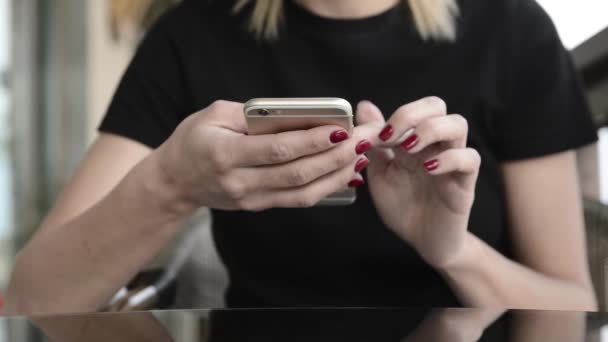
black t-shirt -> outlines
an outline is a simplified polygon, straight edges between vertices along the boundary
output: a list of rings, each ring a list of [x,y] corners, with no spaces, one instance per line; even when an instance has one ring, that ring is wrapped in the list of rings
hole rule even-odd
[[[246,30],[248,14],[231,15],[231,1],[186,0],[159,20],[143,41],[121,82],[99,131],[123,135],[154,148],[162,144],[185,117],[220,99],[243,102],[254,97],[342,97],[354,104],[363,99],[372,100],[387,116],[402,105],[429,95],[438,95],[446,101],[450,112],[462,114],[470,122],[468,145],[478,150],[483,159],[468,230],[502,253],[509,255],[508,225],[499,166],[501,162],[536,157],[575,148],[594,141],[596,137],[587,106],[571,61],[546,13],[533,0],[460,0],[461,14],[458,24],[458,39],[455,43],[423,41],[416,32],[409,9],[401,5],[374,17],[354,20],[336,20],[319,17],[286,0],[285,21],[279,40],[274,42],[258,42]],[[213,234],[221,257],[229,271],[228,305],[235,307],[280,306],[459,306],[457,298],[440,275],[421,260],[414,250],[387,229],[377,215],[366,187],[358,189],[358,200],[351,206],[302,209],[272,209],[257,213],[213,210]]]

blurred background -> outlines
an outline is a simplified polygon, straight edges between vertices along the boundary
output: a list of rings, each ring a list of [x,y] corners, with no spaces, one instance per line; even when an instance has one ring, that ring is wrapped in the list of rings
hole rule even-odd
[[[150,23],[177,0],[0,0],[0,298],[4,291],[15,254],[31,236],[61,188],[66,182],[96,134],[96,127],[129,60],[136,45]],[[601,304],[605,308],[608,283],[608,209],[608,15],[608,2],[595,0],[564,1],[542,0],[540,2],[554,19],[566,47],[571,51],[585,84],[600,138],[600,144],[579,151],[579,164],[585,201],[589,248],[589,260]]]

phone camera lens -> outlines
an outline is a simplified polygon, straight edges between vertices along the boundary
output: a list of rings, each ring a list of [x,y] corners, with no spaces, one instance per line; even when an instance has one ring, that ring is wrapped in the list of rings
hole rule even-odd
[[[266,116],[270,114],[270,112],[266,109],[259,109],[258,112],[259,115],[262,116]]]

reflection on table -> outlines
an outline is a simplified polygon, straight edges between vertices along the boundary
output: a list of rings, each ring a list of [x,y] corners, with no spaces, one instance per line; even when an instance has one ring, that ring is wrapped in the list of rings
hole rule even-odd
[[[608,315],[596,313],[539,311],[507,311],[492,309],[421,309],[298,309],[206,310],[91,314],[17,318],[6,318],[0,321],[0,341],[52,341],[56,342],[89,341],[130,341],[175,342],[274,341],[399,341],[403,342],[434,341],[538,341],[573,342],[600,341],[600,329],[608,323]]]

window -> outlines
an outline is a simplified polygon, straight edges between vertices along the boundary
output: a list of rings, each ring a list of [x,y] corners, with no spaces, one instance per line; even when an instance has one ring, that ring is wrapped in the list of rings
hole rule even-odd
[[[11,135],[9,115],[11,106],[10,101],[8,79],[10,67],[10,54],[11,50],[10,45],[10,17],[11,9],[9,0],[0,0],[0,190],[0,288],[4,288],[7,276],[11,258],[9,253],[12,247],[10,239],[12,234],[13,224],[13,196],[12,185],[10,149]]]
[[[555,23],[564,44],[568,49],[572,49],[576,47],[599,32],[608,25],[608,17],[605,16],[608,11],[608,1],[587,0],[567,1],[543,0],[537,0],[549,14]]]
[[[598,148],[599,158],[599,170],[600,178],[599,176],[600,186],[600,199],[603,203],[608,204],[608,128],[602,128],[599,132],[599,144]]]

